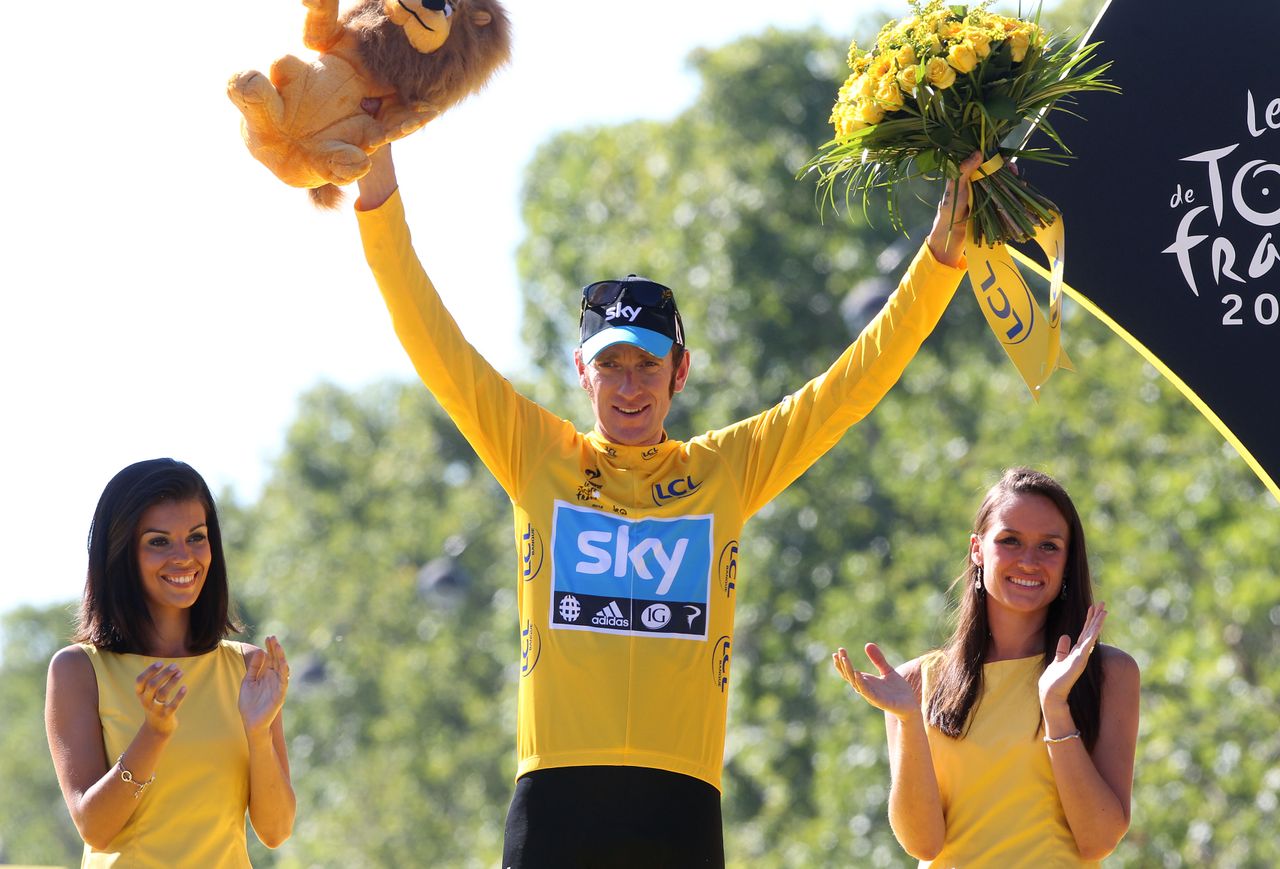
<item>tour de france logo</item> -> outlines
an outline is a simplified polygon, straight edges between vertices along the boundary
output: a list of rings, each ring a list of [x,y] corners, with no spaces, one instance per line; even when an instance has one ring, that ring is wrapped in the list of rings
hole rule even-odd
[[[1263,106],[1250,89],[1242,97],[1243,123],[1234,143],[1219,143],[1179,158],[1194,169],[1192,178],[1174,183],[1168,204],[1177,220],[1173,240],[1161,253],[1174,257],[1185,288],[1196,296],[1220,297],[1220,326],[1229,327],[1251,324],[1270,326],[1280,320],[1280,305],[1274,280],[1264,284],[1280,257],[1273,237],[1274,227],[1280,223],[1280,166],[1258,155],[1280,143],[1280,96]]]

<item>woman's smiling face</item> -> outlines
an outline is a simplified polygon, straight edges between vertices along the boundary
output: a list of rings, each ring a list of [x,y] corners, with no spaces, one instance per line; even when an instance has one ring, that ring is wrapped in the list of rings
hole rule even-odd
[[[1047,608],[1061,592],[1069,544],[1069,530],[1067,521],[1052,501],[1038,493],[1009,494],[991,513],[986,529],[980,534],[971,535],[971,559],[981,567],[988,605],[1000,605],[1015,610],[1029,612]]]
[[[157,607],[187,609],[199,598],[212,558],[205,507],[199,500],[167,501],[156,502],[144,512],[138,526],[137,545],[137,562],[144,596],[154,615]]]

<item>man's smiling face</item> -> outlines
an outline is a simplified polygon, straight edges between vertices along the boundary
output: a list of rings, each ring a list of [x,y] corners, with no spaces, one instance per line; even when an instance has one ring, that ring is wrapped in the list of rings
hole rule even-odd
[[[684,352],[678,365],[674,364],[672,350],[660,358],[630,344],[620,343],[604,348],[588,363],[583,363],[581,351],[575,351],[575,359],[581,384],[591,399],[598,431],[610,441],[624,445],[650,445],[663,441],[665,419],[670,409],[673,393],[683,389],[689,370],[689,354]]]

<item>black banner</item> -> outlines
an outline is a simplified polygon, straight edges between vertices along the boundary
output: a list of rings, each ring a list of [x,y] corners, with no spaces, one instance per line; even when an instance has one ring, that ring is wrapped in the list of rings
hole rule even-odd
[[[1084,120],[1056,111],[1050,121],[1076,157],[1064,168],[1028,163],[1027,176],[1062,209],[1066,230],[1065,280],[1068,294],[1089,308],[1138,349],[1189,397],[1244,457],[1274,495],[1280,496],[1280,402],[1277,397],[1280,368],[1280,67],[1269,53],[1280,44],[1280,1],[1224,0],[1210,6],[1190,0],[1111,0],[1086,41],[1102,41],[1098,56],[1113,63],[1108,77],[1124,89],[1121,95],[1082,93],[1077,110]]]

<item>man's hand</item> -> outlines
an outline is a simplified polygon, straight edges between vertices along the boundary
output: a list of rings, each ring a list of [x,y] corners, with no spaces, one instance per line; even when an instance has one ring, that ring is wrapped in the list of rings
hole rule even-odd
[[[379,147],[369,155],[371,166],[370,170],[358,180],[359,196],[355,205],[356,209],[362,211],[374,210],[382,205],[396,190],[398,185],[391,153],[391,147],[389,143]],[[364,102],[380,102],[372,99]],[[375,107],[370,113],[377,113]]]
[[[942,264],[955,267],[960,265],[964,260],[970,197],[970,184],[969,176],[982,162],[982,153],[975,150],[959,167],[959,178],[948,180],[927,242],[935,258]]]

